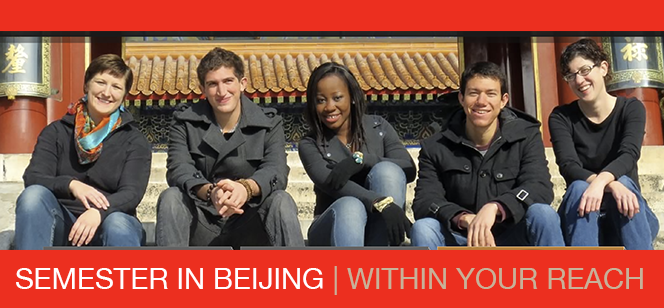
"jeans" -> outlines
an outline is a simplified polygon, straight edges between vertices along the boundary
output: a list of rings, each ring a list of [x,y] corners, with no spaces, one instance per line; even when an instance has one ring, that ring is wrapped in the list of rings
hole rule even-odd
[[[340,246],[344,247],[359,246],[388,246],[387,226],[380,213],[367,213],[366,207],[357,197],[346,196],[338,199],[333,203],[318,217],[314,221],[308,231],[309,246]],[[377,164],[371,169],[366,178],[365,187],[383,196],[391,196],[396,204],[403,209],[405,205],[406,187],[406,178],[402,169],[394,163],[385,161]]]
[[[286,191],[280,190],[272,192],[259,207],[243,206],[244,213],[226,218],[222,218],[198,207],[193,200],[176,187],[170,187],[160,195],[157,206],[156,241],[157,246],[183,247],[192,246],[231,246],[237,250],[242,246],[272,246],[304,247],[304,241],[298,218],[297,207],[293,199]]]
[[[40,185],[31,185],[24,190],[17,199],[16,212],[15,249],[20,250],[37,250],[46,247],[72,245],[68,240],[69,232],[78,218],[61,204],[50,190]],[[122,212],[113,212],[102,221],[89,245],[100,246],[139,247],[144,240],[144,232],[141,224],[137,218]]]
[[[624,245],[627,250],[653,250],[653,242],[659,232],[659,223],[657,218],[645,201],[635,183],[628,176],[622,176],[617,180],[635,194],[638,200],[640,212],[631,219],[621,214],[618,210],[616,201],[610,193],[605,193],[602,200],[602,206],[600,212],[592,212],[581,218],[578,214],[578,208],[583,194],[589,185],[586,181],[577,180],[570,184],[564,196],[558,212],[561,218],[562,227],[566,243],[571,246]]]
[[[494,239],[497,246],[564,246],[563,236],[561,232],[559,219],[552,207],[546,204],[536,203],[529,207],[523,219],[515,225],[496,237]],[[427,217],[417,220],[413,226],[411,232],[413,246],[426,246],[433,250],[440,246],[463,246],[467,245],[467,235],[449,229],[436,219]]]

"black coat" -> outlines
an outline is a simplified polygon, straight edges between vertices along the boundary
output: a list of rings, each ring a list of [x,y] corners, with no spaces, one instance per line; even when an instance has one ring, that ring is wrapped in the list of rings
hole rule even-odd
[[[497,235],[522,219],[528,207],[533,203],[551,204],[553,197],[553,190],[538,121],[525,113],[505,107],[499,115],[500,127],[499,134],[483,156],[465,137],[465,113],[460,109],[454,112],[445,126],[441,131],[422,141],[419,159],[419,171],[413,206],[415,218],[436,217],[449,228],[452,218],[465,210],[476,214],[484,204],[493,201],[501,202],[509,218],[493,227]],[[517,196],[524,197],[527,192],[527,197],[520,200]]]
[[[210,183],[222,179],[253,179],[260,187],[261,195],[250,200],[247,205],[257,208],[274,190],[285,190],[287,184],[289,169],[286,162],[285,137],[281,119],[273,108],[261,108],[243,95],[241,105],[242,110],[238,126],[230,138],[226,141],[214,116],[213,110],[206,100],[195,104],[185,104],[178,106],[173,115],[174,121],[170,131],[167,164],[167,181],[169,185],[178,187],[200,206],[215,214],[214,209],[198,198],[192,190],[195,186]]]
[[[76,179],[95,188],[105,195],[110,204],[108,211],[100,210],[102,220],[112,212],[119,211],[132,215],[136,215],[136,209],[142,199],[148,185],[152,159],[151,146],[138,128],[129,112],[121,112],[121,125],[110,133],[104,141],[101,155],[95,162],[83,165],[79,164],[74,137],[74,115],[67,114],[63,118],[48,125],[40,134],[29,164],[23,176],[25,187],[35,184],[41,185],[49,189],[67,209],[77,216],[86,210],[83,204],[72,196],[69,189],[69,185],[72,180]]]
[[[363,122],[366,144],[362,146],[360,150],[364,155],[365,169],[352,177],[348,183],[338,190],[334,190],[324,185],[325,180],[332,170],[326,166],[331,163],[337,163],[353,155],[336,136],[332,134],[325,136],[323,144],[318,144],[315,137],[308,135],[299,142],[298,151],[300,158],[307,173],[315,185],[316,203],[314,215],[320,215],[338,198],[346,196],[353,196],[361,200],[367,209],[371,211],[374,201],[382,196],[364,187],[366,177],[370,168],[381,161],[390,161],[402,168],[406,176],[407,182],[412,182],[416,175],[415,164],[392,126],[380,116],[374,116],[364,115]]]

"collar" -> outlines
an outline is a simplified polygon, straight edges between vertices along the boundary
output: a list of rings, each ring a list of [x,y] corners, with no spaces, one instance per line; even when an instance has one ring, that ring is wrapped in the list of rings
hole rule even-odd
[[[120,113],[121,123],[119,127],[123,127],[129,123],[134,122],[134,119],[131,113],[125,109],[125,111],[121,111]],[[67,113],[60,119],[66,124],[74,126],[75,124],[75,115]]]
[[[538,120],[527,114],[510,107],[505,107],[500,113],[498,119],[500,124],[498,133],[507,142],[511,143],[526,138],[532,133],[531,129],[538,129],[540,125]],[[443,137],[455,143],[461,143],[465,138],[465,126],[466,116],[462,108],[453,111],[441,133]]]

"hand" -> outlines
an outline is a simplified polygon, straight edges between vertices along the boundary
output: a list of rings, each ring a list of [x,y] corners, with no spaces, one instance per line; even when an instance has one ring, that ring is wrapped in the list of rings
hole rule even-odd
[[[68,239],[72,244],[72,246],[77,246],[88,245],[92,240],[101,222],[101,215],[98,209],[89,209],[80,215],[72,227],[68,237]]]
[[[387,230],[388,234],[388,238],[390,245],[394,246],[398,246],[405,240],[404,233],[406,233],[410,238],[410,231],[412,224],[410,220],[406,217],[405,213],[401,207],[394,203],[390,203],[387,207],[384,208],[381,214],[386,223]]]
[[[459,227],[462,229],[466,229],[467,230],[470,224],[476,216],[477,215],[473,214],[467,213],[469,214],[465,214],[460,217]]]
[[[618,211],[625,216],[631,219],[633,218],[635,214],[639,213],[640,211],[638,200],[635,194],[621,183],[617,181],[613,181],[607,186],[616,201],[617,205]]]
[[[496,245],[491,229],[495,222],[496,216],[498,212],[498,204],[491,202],[484,205],[472,220],[468,226],[467,246],[472,247],[483,246],[495,247]],[[461,218],[465,219],[467,218],[463,217]]]
[[[362,170],[364,164],[359,164],[355,162],[354,158],[349,157],[344,159],[338,163],[334,164],[328,164],[328,168],[332,167],[332,170],[328,176],[325,181],[325,185],[335,190],[341,189],[348,181],[352,176]]]
[[[244,205],[248,200],[248,196],[247,191],[243,185],[238,182],[226,179],[218,182],[217,186],[226,191],[230,192],[231,194],[225,202],[228,205],[234,207],[240,207]]]
[[[589,212],[599,211],[601,206],[605,186],[599,181],[593,181],[586,190],[582,196],[580,202],[579,206],[578,211],[580,217],[584,217],[584,215],[591,213]]]
[[[218,210],[220,215],[223,217],[229,217],[235,214],[241,214],[245,211],[241,208],[248,200],[248,196],[247,191],[243,185],[237,182],[226,179],[218,182],[217,186],[219,190],[224,192],[221,197],[214,203],[219,206]]]
[[[210,201],[220,215],[223,215],[228,210],[228,206],[224,204],[226,203],[232,192],[226,191],[217,186],[213,187],[210,196]]]
[[[97,208],[107,210],[110,205],[106,197],[100,192],[96,189],[84,183],[77,180],[72,180],[69,185],[69,189],[73,196],[78,200],[82,202],[86,209],[90,209],[91,208],[90,204],[94,205]]]

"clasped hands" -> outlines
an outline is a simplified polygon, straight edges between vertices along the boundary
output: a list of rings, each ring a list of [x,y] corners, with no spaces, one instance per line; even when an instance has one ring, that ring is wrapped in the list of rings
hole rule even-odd
[[[210,196],[210,201],[217,211],[222,217],[229,217],[235,214],[244,214],[243,206],[250,198],[244,186],[240,183],[228,179],[224,179],[216,183],[216,185],[212,190]]]

